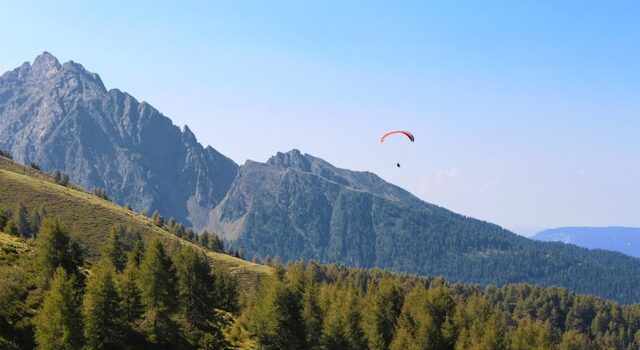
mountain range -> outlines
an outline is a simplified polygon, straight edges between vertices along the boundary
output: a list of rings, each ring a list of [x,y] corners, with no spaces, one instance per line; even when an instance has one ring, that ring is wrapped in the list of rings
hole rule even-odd
[[[616,253],[589,250],[569,245],[533,241],[514,234],[496,225],[454,213],[444,208],[428,203],[370,173],[337,168],[323,160],[296,150],[276,154],[264,163],[249,161],[240,166],[211,147],[203,147],[186,126],[181,130],[152,106],[116,89],[107,90],[98,75],[73,62],[60,64],[54,56],[45,52],[32,63],[26,63],[0,77],[0,147],[24,164],[34,162],[45,171],[60,170],[69,174],[72,181],[86,188],[105,188],[110,198],[121,205],[127,203],[142,211],[159,211],[165,218],[172,217],[198,230],[209,229],[218,233],[247,256],[279,256],[286,261],[301,259],[344,264],[356,267],[376,267],[417,274],[442,275],[449,280],[485,284],[528,283],[565,286],[577,292],[595,294],[625,302],[640,301],[640,260]]]
[[[562,242],[566,244],[573,244],[582,247],[592,249],[601,249],[619,252],[636,257],[640,257],[640,228],[611,226],[613,227],[563,227],[544,230],[531,237],[537,240],[551,242]]]

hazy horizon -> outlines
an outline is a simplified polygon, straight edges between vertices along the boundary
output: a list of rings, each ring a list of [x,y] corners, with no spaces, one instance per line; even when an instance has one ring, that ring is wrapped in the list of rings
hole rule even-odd
[[[7,34],[5,45],[13,49],[0,55],[0,71],[6,72],[48,50],[62,62],[72,60],[99,74],[108,88],[117,88],[151,104],[179,125],[188,125],[202,144],[209,145],[241,164],[247,159],[263,161],[277,152],[296,148],[343,168],[371,171],[431,203],[512,229],[570,226],[640,226],[640,198],[638,154],[640,122],[640,23],[640,4],[555,3],[505,2],[493,7],[473,3],[439,4],[405,3],[396,6],[332,2],[318,4],[281,2],[268,4],[226,3],[159,5],[150,2],[128,3],[88,4],[69,2],[0,4],[4,17],[0,27]],[[408,129],[416,136],[415,144],[379,144],[379,136],[390,129]]]

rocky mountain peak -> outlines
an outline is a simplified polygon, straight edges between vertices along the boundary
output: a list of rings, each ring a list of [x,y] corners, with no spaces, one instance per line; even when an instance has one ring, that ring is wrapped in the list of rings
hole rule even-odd
[[[196,137],[187,125],[184,125],[182,131],[182,137],[185,142],[193,144],[193,143],[197,143],[197,141]]]
[[[292,149],[291,151],[285,153],[279,152],[274,156],[270,158],[266,163],[270,165],[280,169],[293,169],[302,171],[307,172],[311,172],[311,163],[308,158],[303,155],[300,151],[296,149]]]
[[[34,60],[33,64],[33,68],[47,68],[45,69],[55,68],[59,69],[61,66],[58,60],[55,56],[50,53],[46,51],[43,52],[43,53],[37,56]]]
[[[55,75],[60,70],[61,66],[57,58],[48,52],[44,52],[36,57],[31,67],[31,72],[34,76],[39,77],[51,77]]]
[[[140,102],[131,96],[118,90],[107,91],[98,75],[85,69],[81,64],[71,61],[62,64],[48,51],[35,58],[32,64],[26,63],[19,68],[4,74],[0,79],[0,147],[11,152],[18,161],[25,163],[35,161],[45,171],[60,170],[68,173],[72,181],[88,189],[99,187],[105,188],[113,200],[120,204],[128,203],[138,210],[156,211],[199,229],[206,225],[207,215],[227,192],[237,172],[237,164],[212,149],[205,150],[188,128],[181,130],[159,111],[146,102]]]

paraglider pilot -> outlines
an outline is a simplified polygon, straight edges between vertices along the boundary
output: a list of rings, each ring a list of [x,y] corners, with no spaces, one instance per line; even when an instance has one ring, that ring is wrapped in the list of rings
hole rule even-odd
[[[414,142],[415,138],[414,138],[413,134],[407,131],[401,130],[394,130],[396,131],[391,131],[381,136],[380,142],[383,143],[386,137],[388,137],[390,135],[397,134],[401,134],[405,136],[412,142]],[[401,166],[399,162],[395,164],[399,169]]]

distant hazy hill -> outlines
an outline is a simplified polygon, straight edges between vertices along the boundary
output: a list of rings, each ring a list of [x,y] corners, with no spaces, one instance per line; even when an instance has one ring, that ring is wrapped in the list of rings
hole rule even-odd
[[[238,170],[236,164],[210,147],[202,147],[188,128],[181,131],[169,119],[145,102],[140,103],[133,96],[116,89],[106,90],[99,76],[84,69],[82,65],[69,61],[61,65],[53,55],[45,52],[34,60],[33,64],[25,63],[18,68],[0,76],[0,148],[7,150],[19,161],[25,164],[35,162],[45,171],[59,169],[70,174],[71,180],[90,190],[96,187],[106,188],[110,197],[120,204],[129,203],[138,210],[158,210],[164,215],[198,227],[204,226],[207,214],[225,195]]]
[[[602,249],[620,252],[631,256],[640,257],[640,228],[622,227],[559,227],[561,228],[548,229],[540,232],[532,237],[537,240],[550,242],[555,241],[572,244],[582,247],[592,249]]]
[[[36,161],[44,170],[61,169],[69,173],[74,181],[87,188],[105,187],[110,197],[120,204],[129,202],[138,208],[159,210],[163,216],[187,220],[198,230],[207,227],[222,235],[248,256],[280,256],[285,260],[310,259],[359,267],[377,267],[416,274],[441,275],[452,281],[500,285],[520,282],[567,287],[577,292],[597,295],[625,302],[640,301],[640,260],[613,252],[593,251],[564,244],[539,242],[520,237],[496,225],[464,216],[426,202],[370,173],[336,168],[326,161],[295,150],[275,155],[265,163],[249,161],[240,167],[210,147],[202,147],[188,128],[181,131],[153,107],[117,90],[106,90],[97,75],[72,62],[61,65],[49,53],[37,57],[32,66],[28,63],[0,77],[0,148],[8,149],[19,162]],[[17,193],[3,192],[9,204]],[[37,205],[38,197],[26,197]]]

